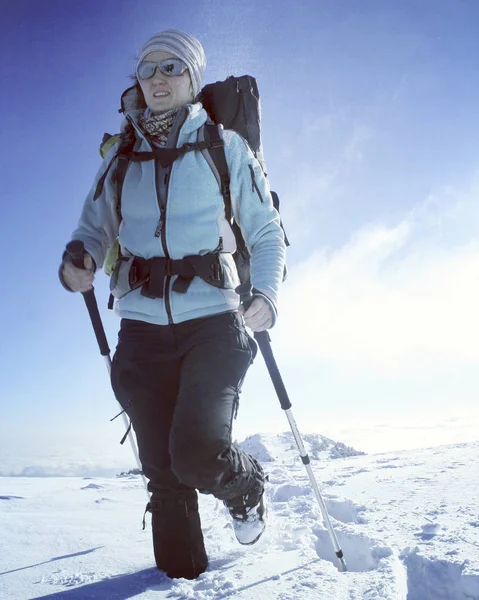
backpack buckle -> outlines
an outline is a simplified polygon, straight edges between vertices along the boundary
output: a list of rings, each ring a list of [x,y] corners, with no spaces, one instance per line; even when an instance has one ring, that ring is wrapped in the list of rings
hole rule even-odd
[[[128,276],[130,286],[132,286],[136,284],[138,280],[138,271],[137,267],[133,261],[130,268]]]
[[[217,261],[210,265],[213,275],[213,280],[219,282],[221,281],[221,266],[218,259],[218,261]]]
[[[216,139],[208,142],[208,148],[210,148],[214,149],[215,148],[219,148],[224,146],[224,142],[223,139]]]
[[[185,143],[184,143],[181,149],[182,150],[185,152],[186,152],[199,149],[199,145],[198,142],[190,143],[192,142],[187,142]]]

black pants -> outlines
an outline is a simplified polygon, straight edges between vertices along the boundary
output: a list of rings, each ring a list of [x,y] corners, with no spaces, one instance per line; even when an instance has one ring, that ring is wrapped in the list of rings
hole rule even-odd
[[[153,501],[165,501],[180,497],[188,497],[196,489],[227,501],[248,493],[258,479],[257,462],[232,443],[232,421],[238,407],[239,393],[244,376],[256,353],[256,342],[246,333],[241,316],[236,313],[226,313],[168,326],[154,325],[139,321],[123,319],[112,367],[112,385],[117,398],[131,420],[136,434],[143,471],[148,479]]]

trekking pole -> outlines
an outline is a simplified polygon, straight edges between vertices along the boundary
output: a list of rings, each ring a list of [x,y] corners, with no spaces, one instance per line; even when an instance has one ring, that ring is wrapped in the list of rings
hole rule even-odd
[[[326,527],[342,572],[346,572],[347,568],[343,553],[340,547],[329,517],[326,506],[312,470],[309,456],[306,451],[300,434],[291,411],[291,404],[285,387],[274,357],[271,346],[271,341],[267,331],[254,332],[254,336],[259,346],[282,408],[286,414],[302,460],[307,472],[315,495],[320,507],[324,523]],[[241,302],[247,310],[253,301],[252,287],[250,283],[246,283],[236,287],[236,293],[240,295]]]
[[[82,293],[90,318],[101,354],[104,358],[109,375],[111,375],[111,368],[112,364],[110,354],[110,350],[99,311],[95,295],[93,285],[91,289]],[[66,252],[70,255],[73,265],[78,268],[84,269],[84,257],[85,251],[83,242],[79,240],[73,240],[66,245]],[[131,429],[131,425],[128,421],[126,413],[122,411],[125,426],[127,431],[131,446],[138,468],[142,474],[143,482],[147,491],[147,482],[142,470],[137,447]]]

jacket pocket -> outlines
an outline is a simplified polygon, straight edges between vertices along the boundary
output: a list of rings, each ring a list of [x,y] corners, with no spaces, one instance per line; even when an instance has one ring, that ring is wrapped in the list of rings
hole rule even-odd
[[[231,316],[233,329],[238,333],[239,337],[244,345],[244,347],[249,353],[249,359],[248,368],[254,361],[257,355],[258,347],[256,340],[249,334],[245,327],[243,317],[237,312],[231,313]]]

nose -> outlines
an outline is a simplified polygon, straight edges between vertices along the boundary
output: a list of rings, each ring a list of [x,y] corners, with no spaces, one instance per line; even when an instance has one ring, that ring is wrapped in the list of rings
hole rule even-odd
[[[154,82],[163,82],[166,80],[166,76],[160,71],[159,67],[156,67],[153,75],[150,79]]]

